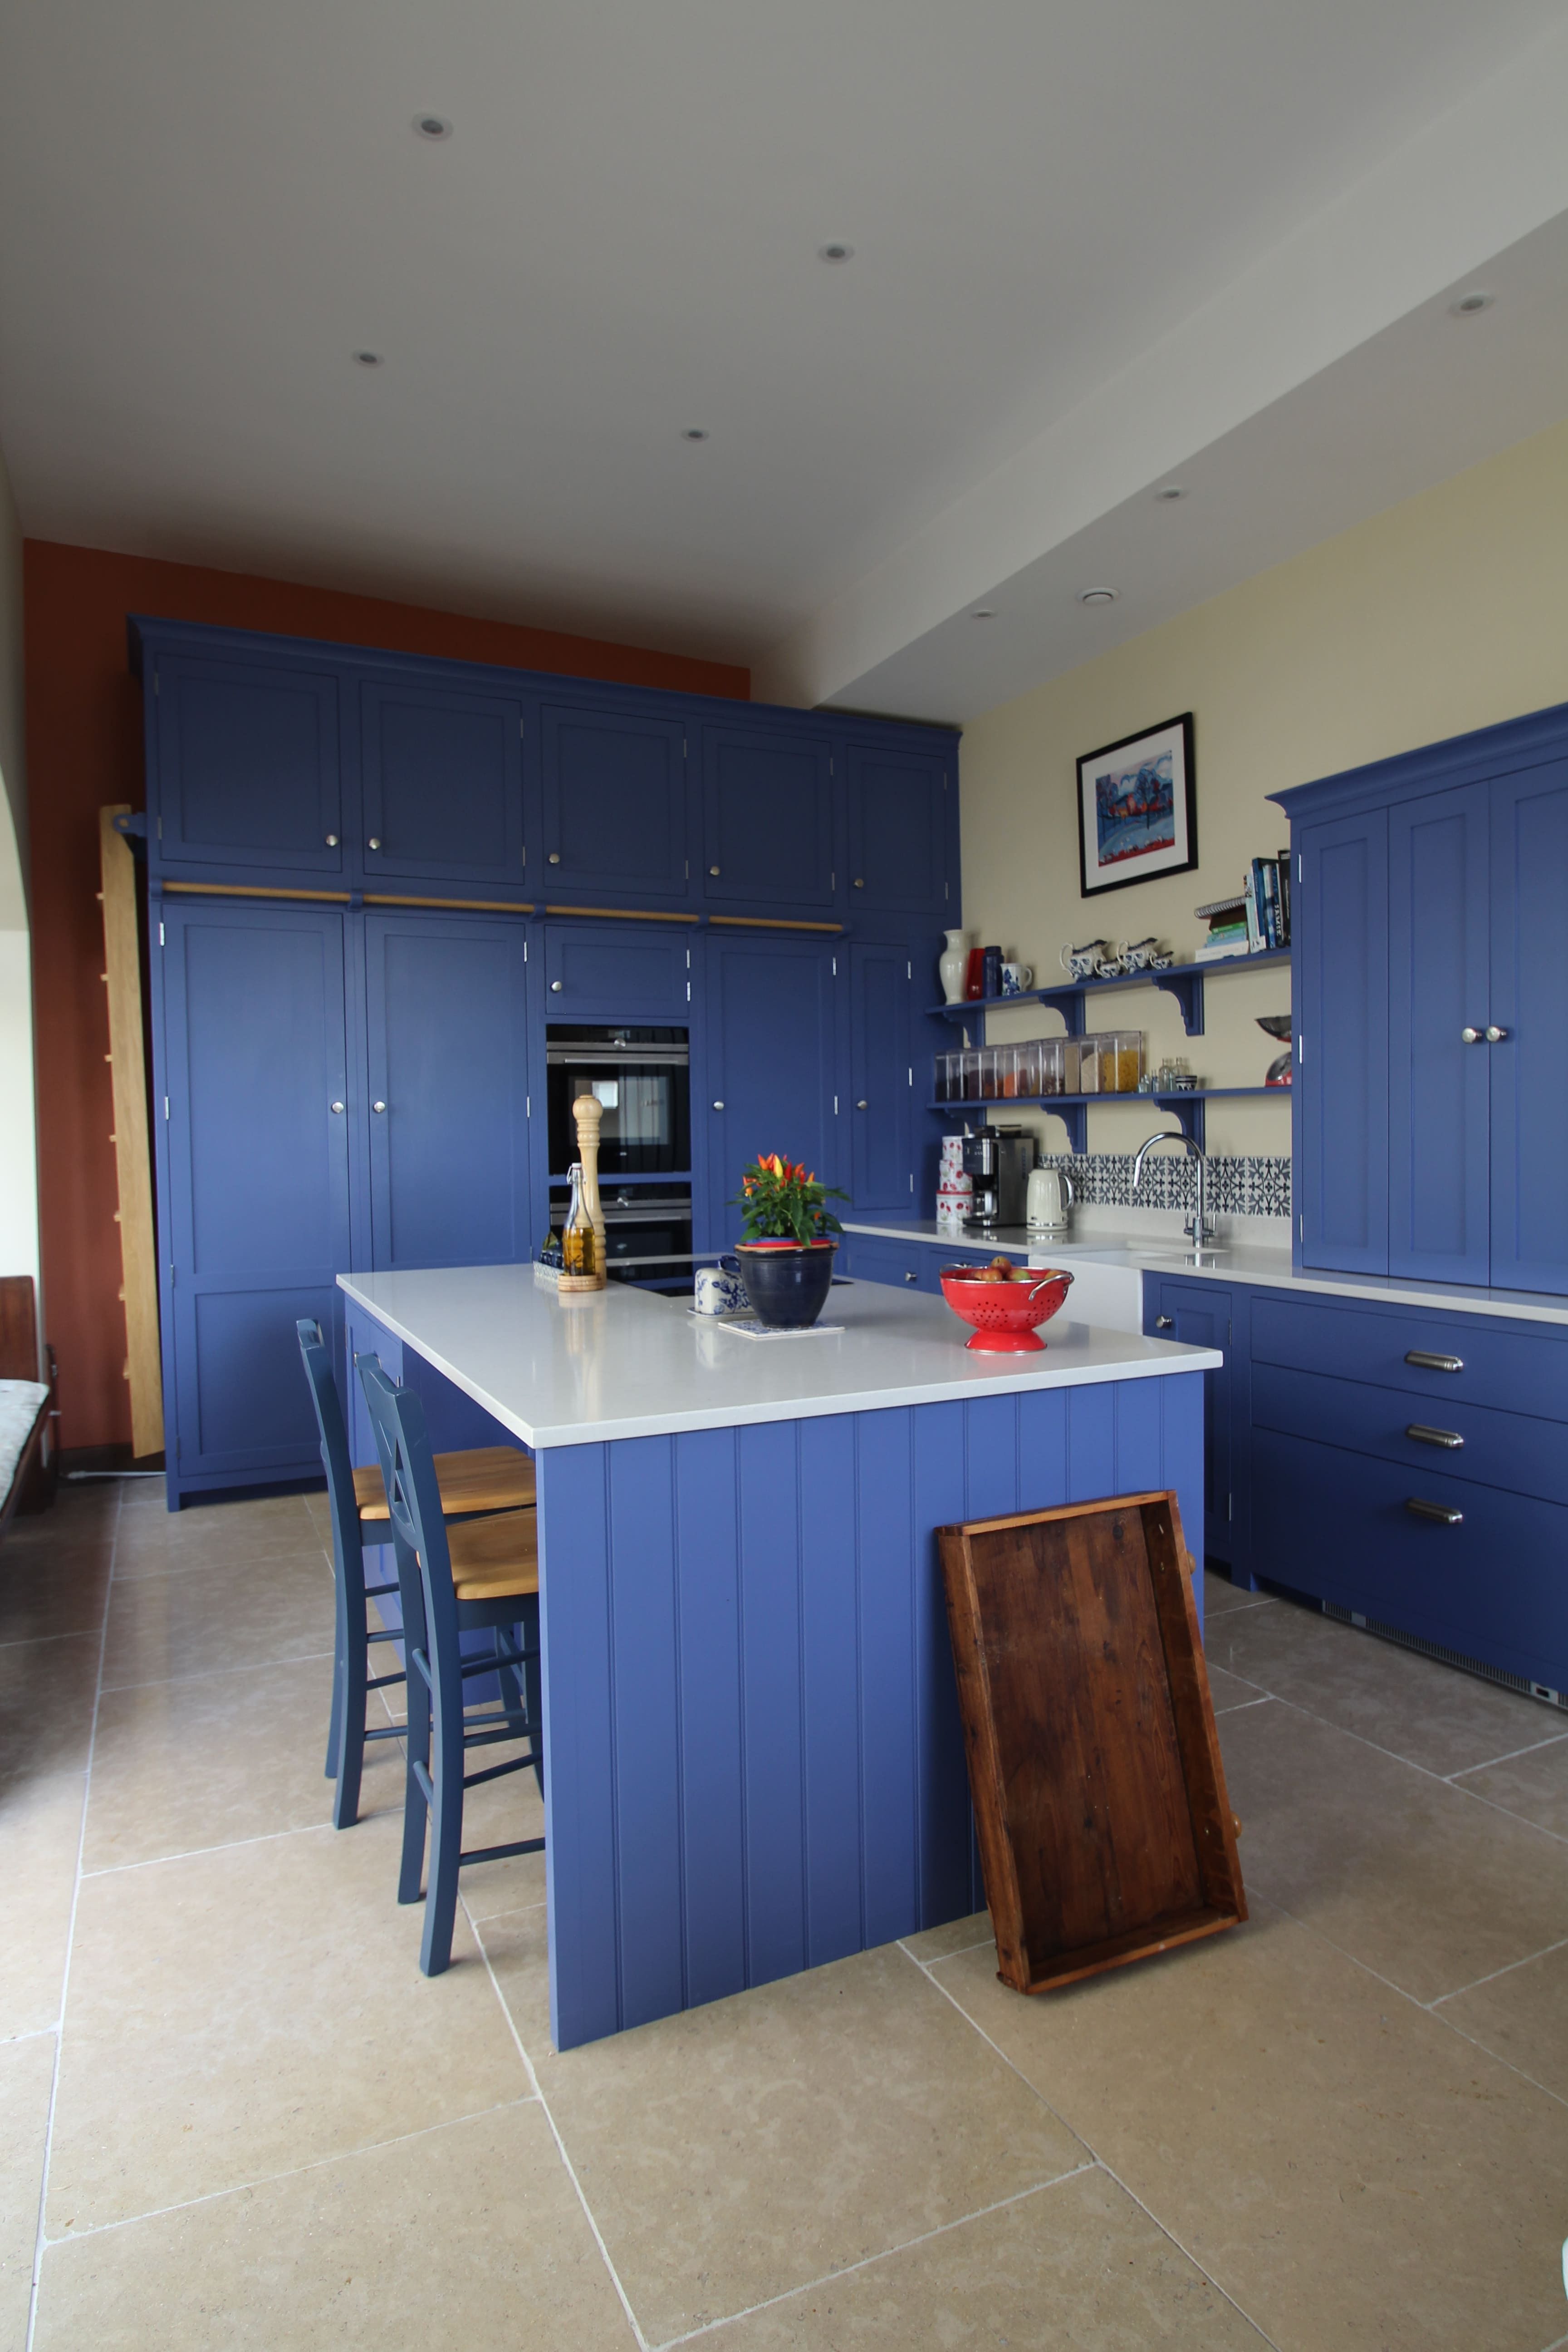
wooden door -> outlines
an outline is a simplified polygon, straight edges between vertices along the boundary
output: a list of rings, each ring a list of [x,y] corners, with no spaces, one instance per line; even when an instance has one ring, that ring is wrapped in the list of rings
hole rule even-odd
[[[541,711],[544,868],[535,878],[540,890],[650,897],[679,906],[689,896],[685,723],[679,719],[548,701]]]
[[[1484,1286],[1489,1278],[1489,790],[1474,784],[1397,803],[1389,810],[1388,1058],[1389,1274]]]
[[[710,725],[701,730],[703,794],[702,897],[710,903],[826,909],[834,903],[836,878],[830,754],[826,741],[760,725],[747,727]]]
[[[411,914],[365,917],[368,1090],[373,1264],[376,1268],[510,1263],[530,1256],[528,1137],[529,1092],[522,925],[516,920]]]
[[[340,765],[339,683],[331,673],[263,662],[212,660],[160,656],[145,688],[153,699],[149,726],[149,815],[158,854],[164,863],[332,876],[346,870],[345,820]]]
[[[1388,822],[1384,809],[1302,825],[1295,920],[1295,982],[1300,1054],[1295,1084],[1295,1171],[1299,1256],[1302,1266],[1379,1274],[1388,1271]]]
[[[172,1343],[175,1425],[169,1436],[173,1480],[233,1484],[319,1473],[319,1436],[298,1350],[295,1318],[312,1316],[331,1333],[340,1325],[336,1274],[353,1265],[349,1208],[351,1091],[344,1012],[344,918],[337,912],[268,905],[184,906],[165,900],[163,1008],[168,1120],[164,1312]]]
[[[693,1084],[693,1122],[707,1127],[710,1175],[708,1247],[731,1243],[740,1234],[740,1213],[728,1202],[739,1191],[742,1169],[758,1156],[775,1151],[802,1162],[827,1183],[840,1182],[836,1108],[836,967],[846,951],[812,942],[771,939],[710,937],[708,950],[708,1042],[705,1096]]]
[[[850,1190],[855,1208],[913,1213],[914,1193],[910,958],[903,947],[856,943],[850,949],[850,1066],[849,1087]]]
[[[1558,1294],[1568,1292],[1568,1221],[1563,1213],[1563,1181],[1568,1154],[1568,761],[1559,759],[1500,779],[1491,786],[1491,890],[1489,1025],[1500,1034],[1486,1048],[1491,1103],[1490,1279],[1493,1286]]]
[[[368,889],[392,881],[437,881],[520,890],[525,876],[521,703],[505,697],[374,680],[362,685],[360,706],[363,806],[360,857]]]
[[[851,742],[846,747],[849,905],[855,915],[872,911],[927,914],[939,925],[946,919],[949,902],[950,760],[946,753],[905,752]]]

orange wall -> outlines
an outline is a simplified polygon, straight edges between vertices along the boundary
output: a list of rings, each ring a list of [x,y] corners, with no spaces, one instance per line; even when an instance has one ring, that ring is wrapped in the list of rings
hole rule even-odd
[[[109,802],[143,805],[141,693],[127,667],[126,614],[134,613],[739,698],[750,695],[744,668],[255,577],[31,541],[25,544],[26,682],[44,1292],[47,1331],[60,1360],[61,1443],[69,1447],[129,1444],[99,889],[98,810]]]

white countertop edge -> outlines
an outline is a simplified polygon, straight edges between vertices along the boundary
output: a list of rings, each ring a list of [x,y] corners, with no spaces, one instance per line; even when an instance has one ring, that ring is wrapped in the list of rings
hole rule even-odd
[[[978,1397],[1108,1384],[1125,1380],[1173,1377],[1223,1367],[1221,1351],[1151,1339],[1144,1342],[1154,1353],[1115,1365],[1034,1365],[1032,1359],[1017,1357],[1018,1371],[998,1372],[982,1388],[973,1378],[868,1390],[861,1392],[792,1399],[785,1407],[773,1404],[709,1406],[691,1412],[665,1412],[583,1424],[531,1424],[503,1403],[359,1286],[353,1274],[338,1274],[337,1285],[359,1307],[415,1351],[529,1448],[536,1452],[574,1445],[729,1427],[742,1427],[900,1408],[913,1404],[966,1402]],[[809,1348],[829,1343],[805,1339],[767,1344]],[[736,1339],[737,1348],[760,1344]]]
[[[1120,1242],[1106,1234],[1048,1238],[1005,1228],[994,1237],[954,1232],[928,1220],[896,1222],[847,1217],[843,1220],[845,1232],[901,1243],[972,1251],[982,1247],[1039,1263],[1094,1263],[1128,1266],[1180,1279],[1275,1287],[1383,1305],[1450,1311],[1511,1320],[1568,1325],[1568,1297],[1387,1279],[1295,1267],[1289,1253],[1255,1243],[1215,1244],[1224,1255],[1219,1265],[1185,1265],[1169,1242],[1160,1246],[1148,1236],[1131,1234]]]

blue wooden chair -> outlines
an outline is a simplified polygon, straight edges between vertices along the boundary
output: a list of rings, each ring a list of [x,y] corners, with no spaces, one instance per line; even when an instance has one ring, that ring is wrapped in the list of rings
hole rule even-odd
[[[405,1629],[408,1689],[405,1823],[398,1900],[420,1900],[427,1824],[431,1853],[420,1964],[426,1976],[440,1973],[449,1965],[459,1866],[542,1850],[543,1838],[524,1839],[464,1853],[460,1844],[466,1789],[531,1768],[543,1790],[536,1512],[525,1509],[447,1528],[420,1401],[391,1381],[374,1357],[356,1358],[382,1463],[398,1571]],[[483,1717],[464,1710],[464,1680],[500,1668],[501,1705]],[[468,1749],[521,1738],[529,1739],[525,1754],[473,1773],[464,1771]],[[462,1635],[488,1628],[496,1643],[496,1656],[463,1656]],[[509,1674],[521,1701],[521,1708],[506,1695]]]
[[[397,1581],[366,1583],[364,1549],[391,1542],[385,1490],[379,1465],[352,1466],[346,1428],[329,1350],[318,1322],[301,1318],[296,1327],[318,1421],[332,1524],[336,1599],[335,1664],[325,1770],[336,1782],[332,1819],[340,1830],[356,1822],[366,1740],[401,1738],[401,1724],[366,1727],[367,1696],[406,1680],[401,1670],[372,1676],[367,1670],[370,1646],[401,1641],[400,1630],[373,1627],[367,1603],[398,1594]],[[535,1495],[534,1465],[519,1449],[501,1446],[438,1454],[434,1459],[444,1513],[453,1520],[533,1506]]]

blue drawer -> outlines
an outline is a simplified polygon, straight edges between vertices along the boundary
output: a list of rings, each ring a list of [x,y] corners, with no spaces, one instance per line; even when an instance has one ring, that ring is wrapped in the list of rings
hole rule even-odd
[[[848,1235],[841,1245],[839,1259],[840,1268],[857,1281],[914,1287],[921,1283],[924,1259],[932,1254],[918,1241],[903,1245],[882,1238]]]
[[[1261,1429],[1255,1431],[1252,1497],[1253,1568],[1258,1574],[1517,1675],[1562,1690],[1568,1682],[1568,1509],[1423,1469],[1421,1474],[1341,1448]],[[1459,1510],[1461,1524],[1447,1526],[1413,1516],[1405,1507],[1411,1496]]]
[[[1411,1392],[1262,1363],[1254,1365],[1251,1392],[1252,1427],[1296,1435],[1397,1463],[1419,1479],[1428,1473],[1511,1490],[1568,1507],[1568,1450],[1561,1423],[1468,1402],[1456,1393],[1413,1400]],[[1424,1426],[1463,1441],[1454,1448],[1407,1435],[1411,1426]]]
[[[1445,1412],[1461,1400],[1559,1422],[1568,1421],[1568,1325],[1543,1330],[1466,1315],[1365,1308],[1344,1301],[1317,1303],[1279,1293],[1254,1292],[1251,1322],[1252,1360],[1405,1391],[1423,1401],[1413,1418],[1441,1423]],[[1450,1370],[1409,1361],[1411,1354],[1453,1360],[1461,1369]]]

